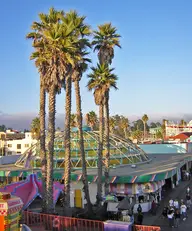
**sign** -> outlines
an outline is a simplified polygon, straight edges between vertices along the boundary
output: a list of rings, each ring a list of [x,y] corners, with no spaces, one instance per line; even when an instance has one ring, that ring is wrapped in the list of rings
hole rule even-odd
[[[0,205],[0,209],[5,209],[6,207],[4,203],[1,203]]]

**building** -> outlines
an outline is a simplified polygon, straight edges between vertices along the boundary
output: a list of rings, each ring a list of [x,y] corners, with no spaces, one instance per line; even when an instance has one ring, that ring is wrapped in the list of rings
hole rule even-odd
[[[14,131],[7,130],[6,132],[1,132],[0,135],[0,154],[1,156],[12,155],[22,154],[34,144],[37,142],[37,141],[32,138],[32,134],[31,132],[21,133]]]
[[[176,123],[169,121],[168,120],[165,124],[166,137],[172,137],[178,135],[178,134],[188,132],[186,133],[192,132],[192,120],[188,123],[186,124],[188,125],[182,126],[178,124],[180,123]]]
[[[181,133],[173,137],[172,138],[172,139],[177,140],[181,142],[191,142],[192,134],[192,132],[185,132]]]

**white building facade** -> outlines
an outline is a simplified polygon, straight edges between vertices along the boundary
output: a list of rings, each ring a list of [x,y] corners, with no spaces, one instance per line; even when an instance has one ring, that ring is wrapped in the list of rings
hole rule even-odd
[[[181,133],[188,132],[192,132],[192,120],[188,123],[186,124],[188,125],[182,126],[177,123],[172,122],[170,121],[166,122],[165,126],[166,130],[166,137],[175,136]]]
[[[33,145],[37,142],[36,140],[32,139],[32,133],[30,132],[26,132],[24,137],[23,139],[19,139],[9,140],[7,139],[5,142],[5,155],[15,155],[22,154]]]

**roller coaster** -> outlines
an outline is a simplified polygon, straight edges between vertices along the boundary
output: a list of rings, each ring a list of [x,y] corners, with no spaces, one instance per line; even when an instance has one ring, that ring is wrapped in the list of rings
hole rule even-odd
[[[113,134],[110,134],[110,165],[113,166],[127,164],[133,164],[145,162],[149,160],[147,154],[129,139],[124,139]],[[84,144],[86,159],[87,168],[97,168],[98,156],[97,158],[98,151],[99,131],[93,131],[88,127],[84,127],[83,130],[84,140]],[[39,142],[30,147],[18,160],[15,164],[18,167],[26,167],[30,163],[31,168],[36,168],[40,167],[40,151]],[[54,149],[54,168],[63,168],[64,166],[65,159],[64,136],[64,132],[56,132],[55,136]],[[79,145],[80,147],[80,142],[77,128],[72,128],[71,135],[71,167],[74,169],[81,169],[82,165],[80,150]],[[105,155],[107,150],[106,143],[106,138],[104,135],[103,158],[103,162],[105,159]],[[46,145],[47,147],[47,140]]]

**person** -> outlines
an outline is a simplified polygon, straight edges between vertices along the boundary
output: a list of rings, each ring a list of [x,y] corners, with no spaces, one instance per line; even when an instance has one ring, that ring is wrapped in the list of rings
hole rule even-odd
[[[169,227],[174,227],[174,211],[169,210],[168,215],[167,215],[169,223]]]
[[[190,192],[190,187],[188,186],[186,190],[186,194],[189,194]]]
[[[187,212],[186,214],[187,208],[186,206],[183,202],[180,207],[180,212],[183,219],[183,221],[185,221],[187,216]]]
[[[190,194],[187,194],[186,197],[187,209],[190,209],[191,203],[191,198]]]
[[[174,219],[175,217],[175,228],[178,228],[180,219],[180,213],[179,209],[176,209]]]
[[[139,203],[137,210],[138,213],[141,213],[142,212],[142,208],[140,204]]]
[[[159,205],[160,201],[160,196],[158,192],[157,198],[157,202]]]
[[[156,204],[154,200],[153,201],[151,207],[152,215],[156,215]]]
[[[175,199],[173,204],[175,208],[175,209],[179,209],[179,203],[177,199]]]
[[[143,220],[143,216],[142,212],[139,212],[137,217],[138,225],[142,225]]]
[[[166,218],[167,216],[168,211],[168,207],[164,207],[163,210],[162,214],[163,218]]]
[[[170,199],[169,202],[169,206],[172,207],[175,205],[172,203],[174,203],[173,199]]]
[[[186,176],[186,180],[189,180],[189,173],[190,172],[186,171],[185,176]]]
[[[143,203],[144,201],[144,197],[145,196],[141,195],[137,198],[139,199],[139,203]]]

